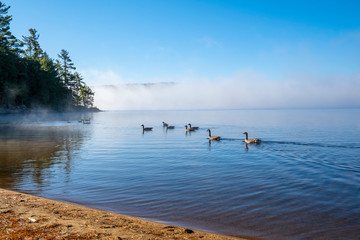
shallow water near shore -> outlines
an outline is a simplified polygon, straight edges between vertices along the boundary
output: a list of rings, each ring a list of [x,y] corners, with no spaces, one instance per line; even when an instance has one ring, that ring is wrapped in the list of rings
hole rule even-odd
[[[140,217],[153,220],[230,235],[244,235],[266,239],[358,239],[360,229],[360,109],[316,109],[310,110],[224,110],[180,111],[122,111],[85,114],[7,115],[0,116],[0,187]],[[245,146],[243,131],[248,131],[250,138],[261,138],[262,144]],[[209,127],[214,135],[222,136],[222,141],[209,143],[206,131]],[[197,131],[186,134],[184,125],[188,123],[201,127]],[[91,117],[91,124],[81,124],[78,119]],[[163,120],[176,128],[167,130],[162,127]],[[154,130],[142,133],[141,124]]]

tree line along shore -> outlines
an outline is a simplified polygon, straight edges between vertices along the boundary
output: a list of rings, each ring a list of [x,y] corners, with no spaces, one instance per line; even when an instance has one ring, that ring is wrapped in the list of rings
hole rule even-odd
[[[0,1],[0,113],[27,112],[36,109],[46,109],[56,111],[99,111],[94,105],[94,93],[90,87],[86,85],[84,79],[76,69],[70,57],[69,52],[64,49],[57,55],[57,59],[53,59],[40,47],[39,40],[40,36],[35,28],[29,29],[28,36],[23,36],[19,41],[12,33],[10,27],[12,16],[8,14],[9,7]]]

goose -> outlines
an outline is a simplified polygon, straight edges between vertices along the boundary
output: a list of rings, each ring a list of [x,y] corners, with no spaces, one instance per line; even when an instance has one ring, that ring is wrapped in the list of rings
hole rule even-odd
[[[141,125],[143,129],[143,131],[152,131],[152,126],[151,128],[149,127],[145,128],[143,124]]]
[[[167,123],[163,122],[162,121],[164,129],[166,127],[168,129],[173,129],[176,127],[172,126],[169,126]]]
[[[189,124],[188,123],[189,127],[195,130],[198,130],[200,128],[198,127],[192,127],[190,123]]]
[[[207,132],[209,132],[209,140],[214,140],[219,141],[220,140],[220,136],[211,136],[211,130],[209,129],[207,129]]]
[[[187,132],[194,131],[194,129],[192,128],[188,128],[187,124],[186,126],[185,124],[185,129],[186,127],[185,131]]]
[[[248,139],[248,133],[246,132],[242,133],[245,134],[245,143],[249,144],[254,143],[255,144],[260,143],[261,140],[259,139]]]

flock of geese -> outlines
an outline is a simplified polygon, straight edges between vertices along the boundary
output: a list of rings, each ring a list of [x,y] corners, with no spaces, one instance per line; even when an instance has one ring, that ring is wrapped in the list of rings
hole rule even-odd
[[[261,140],[256,138],[252,139],[249,139],[248,137],[248,133],[246,132],[242,133],[245,135],[245,143],[248,144],[257,144],[261,142]],[[212,136],[211,134],[211,130],[209,129],[207,129],[207,131],[209,135],[208,139],[210,140],[208,141],[220,141],[222,137],[218,136]],[[187,125],[185,125],[185,132],[190,132],[195,131],[199,129],[199,127],[193,127],[190,123]],[[171,126],[164,122],[162,122],[164,128],[169,129],[173,129],[176,127],[172,126]],[[146,127],[142,124],[143,133],[146,131],[152,131],[153,128],[151,127]]]
[[[256,138],[254,139],[248,139],[248,133],[246,132],[242,133],[245,135],[245,143],[248,144],[256,144],[260,143],[261,140]],[[208,137],[209,141],[220,141],[222,137],[218,136],[212,136],[211,134],[211,130],[209,129],[207,129],[207,131],[209,135]],[[195,131],[199,129],[199,127],[195,127],[193,126],[189,123],[190,124],[185,125],[185,132],[190,132]],[[169,129],[173,129],[176,127],[166,124],[168,123],[162,122],[164,128]],[[153,128],[151,127],[146,127],[142,124],[143,133],[147,131],[152,131]],[[85,124],[90,124],[90,119],[82,119],[78,122]]]

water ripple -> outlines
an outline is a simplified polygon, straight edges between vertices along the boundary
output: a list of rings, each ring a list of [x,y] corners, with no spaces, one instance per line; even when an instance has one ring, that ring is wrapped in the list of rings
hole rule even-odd
[[[0,127],[0,182],[2,187],[33,193],[47,197],[84,204],[90,206],[174,224],[234,235],[246,235],[266,239],[357,239],[360,234],[360,193],[359,189],[360,175],[360,129],[350,124],[340,128],[336,125],[312,127],[296,122],[267,123],[263,121],[249,124],[242,111],[223,111],[223,117],[228,123],[233,116],[231,124],[227,125],[215,121],[207,122],[209,118],[203,116],[206,112],[187,114],[175,112],[148,113],[138,112],[100,113],[94,116],[93,124],[86,126],[55,121],[24,127]],[[189,120],[182,117],[195,115],[199,117],[190,121],[202,127],[197,131],[187,135],[183,127]],[[244,130],[262,139],[262,143],[257,145],[246,145],[242,134]],[[208,142],[206,128],[210,128],[223,138],[220,142]],[[138,119],[149,120],[145,124],[154,127],[152,132],[142,134]],[[165,132],[160,124],[167,116],[167,122],[174,122],[175,130]],[[327,119],[341,118],[342,114],[336,114]],[[268,113],[259,110],[260,115]],[[345,119],[335,123],[344,123]]]

